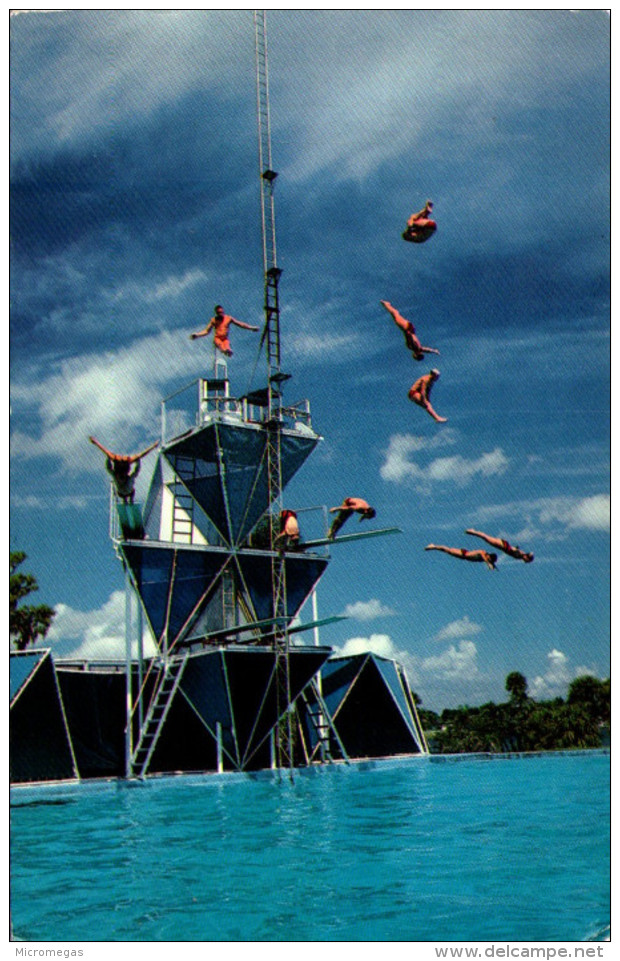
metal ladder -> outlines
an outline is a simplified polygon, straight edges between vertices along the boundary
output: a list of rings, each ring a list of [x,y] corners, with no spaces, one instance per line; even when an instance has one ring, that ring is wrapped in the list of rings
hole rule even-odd
[[[176,692],[178,688],[189,652],[187,651],[182,656],[173,658],[168,664],[163,666],[161,674],[156,683],[155,689],[145,718],[142,727],[138,741],[131,758],[132,775],[144,778]]]
[[[337,744],[343,760],[348,761],[348,756],[346,751],[315,680],[313,680],[300,695],[305,706],[308,719],[313,728],[317,738],[317,743],[311,753],[311,760],[319,749],[323,761],[331,762],[334,760],[331,747],[331,735],[335,738]]]
[[[222,588],[223,628],[227,628],[235,625],[236,605],[236,600],[235,585],[233,572],[229,567],[222,572]]]
[[[188,458],[176,457],[175,472],[181,480],[175,480],[173,486],[173,512],[172,541],[192,544],[193,532],[194,499],[185,486],[182,480],[194,480],[196,472],[196,462],[194,458]]]

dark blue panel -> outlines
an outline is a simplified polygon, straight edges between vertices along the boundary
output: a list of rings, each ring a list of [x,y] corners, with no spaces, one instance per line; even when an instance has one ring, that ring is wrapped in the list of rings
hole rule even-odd
[[[172,588],[168,627],[169,641],[173,641],[202,596],[226,562],[226,555],[220,552],[156,546],[145,543],[141,545],[123,545],[123,551],[132,571],[150,623],[156,638],[161,637],[165,627],[174,555],[178,555]]]
[[[168,594],[174,549],[150,548],[146,542],[143,546],[124,545],[122,549],[133,574],[134,580],[154,635],[159,639],[164,628]]]
[[[30,652],[10,652],[10,702],[12,702],[16,695],[44,658],[49,655],[47,651],[34,651]]]
[[[226,562],[226,556],[221,553],[213,554],[207,551],[178,551],[170,614],[169,635],[171,641],[176,637],[203,594],[209,589],[203,604],[206,604],[216,588],[214,580]]]
[[[249,759],[267,738],[279,718],[275,682],[273,678],[269,682],[269,676],[273,675],[274,654],[270,652],[242,652],[227,651],[225,655],[237,728],[248,739],[245,748],[245,758]],[[291,649],[289,655],[289,670],[290,704],[294,701],[319,670],[330,653],[325,650],[308,648],[304,650]],[[284,714],[287,705],[280,703],[279,716]],[[248,663],[245,658],[247,653],[254,658],[254,663]],[[260,675],[260,680],[257,685],[254,680]],[[264,696],[259,700],[262,691]]]
[[[327,559],[318,558],[292,557],[288,555],[285,561],[286,580],[287,614],[291,618],[296,615],[323,573],[328,563]],[[272,559],[270,555],[239,555],[238,559],[245,582],[248,588],[257,619],[267,618],[273,615],[272,594]]]
[[[299,611],[326,569],[328,563],[327,559],[296,557],[287,556],[285,563],[286,574],[287,612],[291,617],[296,615]]]
[[[283,488],[287,484],[312,452],[318,442],[318,437],[291,436],[283,434],[281,438],[281,454],[282,480]]]
[[[321,670],[322,686],[322,695],[331,716],[334,717],[348,692],[356,679],[368,657],[367,653],[349,658],[340,658],[328,661]]]
[[[396,667],[393,661],[383,659],[371,655],[372,660],[384,679],[385,684],[401,712],[404,720],[414,737],[416,735],[411,716],[411,712],[404,693]]]
[[[230,692],[233,713],[241,760],[245,757],[251,741],[257,736],[261,739],[270,731],[276,721],[275,710],[276,699],[272,679],[274,667],[274,653],[270,651],[232,651],[228,650],[223,653]]]
[[[231,711],[222,661],[222,653],[218,651],[190,657],[186,663],[181,683],[181,689],[187,696],[195,709],[215,737],[217,721],[221,724],[223,747],[239,762],[234,740]]]

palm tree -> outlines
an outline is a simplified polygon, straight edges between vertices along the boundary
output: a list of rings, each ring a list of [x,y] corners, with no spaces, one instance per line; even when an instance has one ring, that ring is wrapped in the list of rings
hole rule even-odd
[[[505,689],[510,693],[511,702],[517,705],[522,705],[527,699],[527,681],[523,674],[515,671],[506,676]]]
[[[17,568],[26,560],[26,554],[21,551],[10,552],[10,593],[9,604],[10,616],[9,620],[10,636],[19,652],[25,650],[30,644],[34,644],[37,638],[46,636],[55,613],[54,609],[46,605],[24,605],[17,607],[20,601],[38,589],[38,585],[33,575],[20,572],[16,573]]]

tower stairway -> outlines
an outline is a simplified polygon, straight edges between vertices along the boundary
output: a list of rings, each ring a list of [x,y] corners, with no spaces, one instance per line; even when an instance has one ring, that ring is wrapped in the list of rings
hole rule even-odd
[[[131,757],[131,764],[133,775],[139,777],[145,776],[175,695],[178,688],[189,653],[185,651],[183,655],[173,658],[164,666],[156,684],[147,713],[144,720],[138,741]]]

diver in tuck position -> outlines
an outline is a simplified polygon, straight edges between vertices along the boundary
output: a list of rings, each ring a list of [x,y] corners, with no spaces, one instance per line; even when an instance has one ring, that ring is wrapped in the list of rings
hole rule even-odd
[[[411,215],[407,222],[406,228],[402,235],[403,239],[409,242],[416,243],[422,243],[429,239],[437,229],[437,223],[429,217],[432,212],[433,205],[432,201],[427,200],[424,208],[420,211]]]

